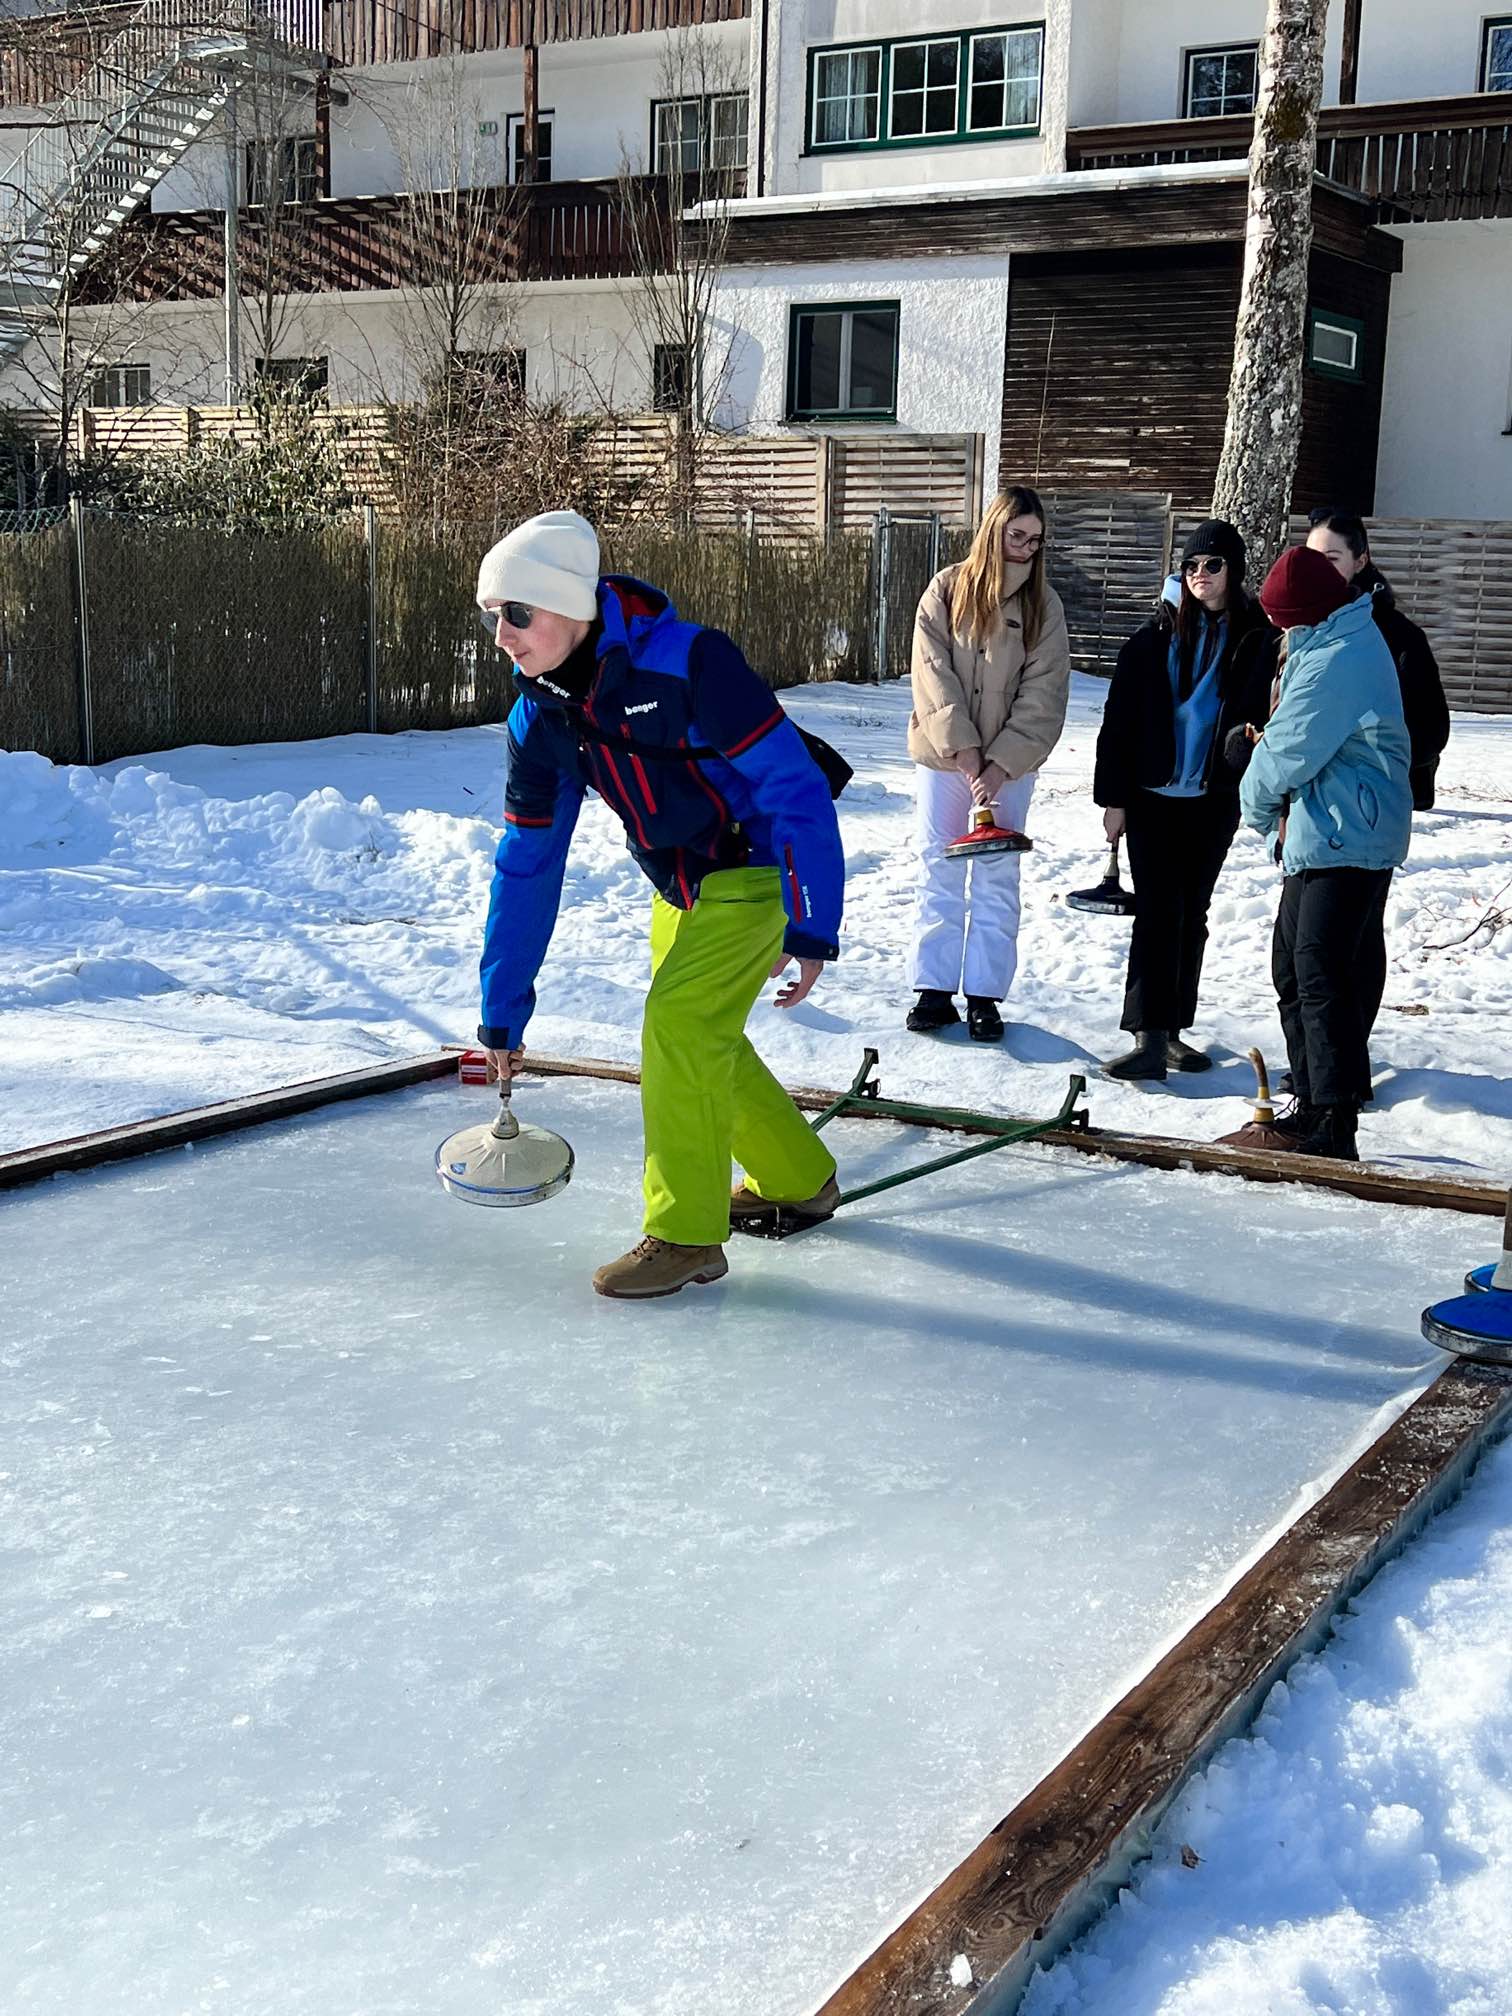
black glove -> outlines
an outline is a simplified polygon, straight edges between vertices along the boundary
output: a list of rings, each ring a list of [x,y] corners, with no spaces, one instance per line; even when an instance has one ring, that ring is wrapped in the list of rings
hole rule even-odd
[[[1250,730],[1247,725],[1242,724],[1230,730],[1225,739],[1223,747],[1224,760],[1228,768],[1241,775],[1247,768],[1254,748]]]

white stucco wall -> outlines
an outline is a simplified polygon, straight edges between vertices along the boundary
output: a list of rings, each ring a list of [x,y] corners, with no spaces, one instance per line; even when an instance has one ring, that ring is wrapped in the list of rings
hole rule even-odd
[[[715,305],[716,346],[731,360],[726,394],[718,417],[724,425],[764,433],[789,431],[786,415],[789,312],[791,305],[863,300],[898,300],[900,308],[896,431],[983,434],[986,448],[985,490],[990,495],[997,480],[1009,265],[1005,258],[964,259],[729,269]],[[875,423],[858,424],[855,431],[879,431]],[[838,432],[837,423],[827,422],[823,431]]]
[[[1123,0],[1072,0],[1069,69],[1069,121],[1072,127],[1110,123],[1118,119],[1120,69],[1122,57]]]
[[[1473,93],[1477,89],[1483,21],[1488,17],[1505,17],[1512,9],[1493,0],[1438,0],[1438,4],[1424,7],[1419,0],[1366,0],[1363,8],[1358,94],[1359,102],[1381,101]]]
[[[474,185],[503,179],[508,118],[523,112],[523,58],[518,50],[337,73],[338,87],[350,95],[332,109],[332,195],[389,194],[410,186],[410,167],[436,181],[449,180],[453,129],[463,138],[463,180]],[[553,179],[568,180],[613,177],[626,159],[634,166],[649,166],[651,102],[665,95],[678,58],[676,37],[657,32],[543,46],[539,54],[540,109],[553,117]],[[218,127],[154,192],[154,209],[171,210],[221,205],[224,199],[224,148]],[[737,21],[698,31],[710,53],[711,88],[745,89],[750,39],[748,24]],[[290,129],[313,130],[313,111],[290,110]],[[496,122],[497,136],[476,135],[477,124]]]
[[[525,348],[528,390],[538,399],[560,398],[576,410],[644,410],[650,403],[650,371],[621,282],[500,288],[474,333],[479,346]],[[322,355],[330,359],[329,399],[338,406],[411,396],[417,388],[417,365],[429,352],[413,300],[401,293],[289,298],[282,306],[277,341],[279,356]],[[224,393],[223,322],[219,303],[156,304],[134,312],[110,347],[111,360],[149,363],[155,404],[221,404]],[[38,405],[37,387],[14,365],[0,372],[0,404]],[[80,310],[81,341],[89,344],[89,310]],[[46,370],[39,356],[30,354],[34,369]],[[244,325],[243,349],[253,340]]]
[[[969,142],[811,156],[806,154],[808,51],[813,47],[1000,25],[1023,25],[1065,9],[1073,0],[1033,0],[1025,7],[1004,6],[1004,0],[934,0],[922,11],[917,0],[769,0],[769,37],[767,194],[936,183],[1040,173],[1046,166],[1046,140],[1055,154],[1065,109],[1064,55],[1057,56],[1055,22],[1047,21],[1040,138],[1021,141]],[[758,58],[752,51],[753,93]]]
[[[1170,0],[1092,0],[1073,0],[1071,125],[1171,119],[1181,116],[1185,51],[1260,39],[1266,18],[1266,0],[1211,0],[1199,9],[1173,6]],[[1330,6],[1326,46],[1324,103],[1337,103],[1342,6]],[[1116,84],[1110,94],[1110,50],[1114,29],[1108,18],[1116,13]],[[1085,36],[1095,45],[1088,54],[1079,47]],[[1368,0],[1364,15],[1368,24],[1375,0]]]
[[[1403,271],[1392,282],[1376,498],[1377,515],[1512,519],[1512,413],[1512,219],[1405,227],[1397,233],[1405,244]]]

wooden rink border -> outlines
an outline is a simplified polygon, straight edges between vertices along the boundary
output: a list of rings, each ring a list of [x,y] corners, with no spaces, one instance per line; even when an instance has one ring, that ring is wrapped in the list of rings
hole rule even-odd
[[[1102,1914],[1149,1848],[1151,1834],[1173,1799],[1225,1741],[1242,1734],[1291,1662],[1325,1642],[1335,1613],[1437,1512],[1457,1496],[1482,1453],[1512,1425],[1512,1371],[1451,1359],[1431,1384],[1239,1580],[813,2011],[819,2016],[1012,2016],[1035,1970],[1048,1965]],[[447,1049],[1,1155],[0,1190],[152,1153],[354,1099],[448,1077],[457,1070],[458,1050]],[[1042,1142],[1121,1160],[1341,1191],[1379,1202],[1500,1217],[1507,1193],[1487,1185],[1091,1128],[1048,1132]],[[601,1060],[530,1056],[523,1075],[583,1077],[635,1086],[638,1070]],[[982,1117],[947,1110],[910,1124],[969,1132],[994,1131]],[[837,1095],[801,1087],[792,1094],[804,1110],[821,1110]],[[972,1985],[953,1984],[951,1964],[963,1953],[972,1965]]]
[[[421,1084],[456,1072],[459,1045],[91,1133],[0,1154],[0,1189],[210,1138],[335,1103]],[[1507,1204],[1505,1189],[1461,1179],[1413,1175],[1372,1166],[1160,1136],[1130,1134],[1090,1127],[1048,1130],[1026,1146],[1044,1145],[1156,1167],[1228,1174],[1259,1183],[1293,1182],[1380,1202],[1501,1217]],[[560,1058],[529,1053],[521,1075],[582,1077],[635,1086],[641,1081],[638,1068],[595,1058]],[[868,1113],[861,1102],[846,1109],[845,1118],[879,1118],[950,1131],[987,1134],[1015,1115],[984,1116],[953,1108],[931,1109],[931,1117]],[[801,1110],[821,1112],[840,1095],[820,1088],[789,1087],[790,1095]]]

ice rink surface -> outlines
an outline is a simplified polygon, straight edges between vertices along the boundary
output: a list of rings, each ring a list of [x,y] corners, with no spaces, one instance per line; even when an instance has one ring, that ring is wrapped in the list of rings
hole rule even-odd
[[[471,1210],[443,1197],[429,1170],[438,1140],[492,1110],[492,1094],[442,1085],[382,1097],[0,1197],[0,1471],[9,1594],[0,1700],[0,2008],[56,2016],[559,2016],[800,2016],[1024,1794],[1253,1554],[1439,1367],[1418,1337],[1418,1311],[1485,1253],[1481,1221],[1017,1147],[858,1206],[849,1218],[780,1245],[733,1241],[729,1281],[646,1306],[602,1302],[587,1276],[638,1234],[638,1101],[623,1087],[558,1080],[524,1085],[517,1109],[572,1139],[579,1170],[565,1195],[532,1211]],[[828,1134],[853,1183],[951,1146],[942,1136],[857,1120]]]

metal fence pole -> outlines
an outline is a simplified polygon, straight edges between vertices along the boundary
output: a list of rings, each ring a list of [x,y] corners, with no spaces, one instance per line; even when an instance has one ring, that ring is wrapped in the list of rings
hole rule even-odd
[[[757,513],[754,507],[746,507],[743,513],[745,537],[738,614],[735,633],[737,639],[743,639],[750,596],[750,589],[758,543]]]
[[[879,682],[888,676],[888,656],[890,625],[889,599],[891,583],[892,539],[890,512],[884,505],[878,511],[875,522],[874,543],[876,582],[876,605],[874,678]]]
[[[92,704],[89,618],[83,504],[76,492],[69,500],[70,523],[72,531],[76,597],[76,614],[78,705],[81,759],[86,766],[92,766],[95,759],[95,745]]]
[[[942,550],[942,518],[940,512],[930,514],[929,576],[931,580],[940,571]]]
[[[378,627],[377,520],[375,506],[370,502],[363,505],[363,513],[367,582],[367,611],[365,661],[366,728],[370,734],[378,731],[378,672],[379,644]]]

